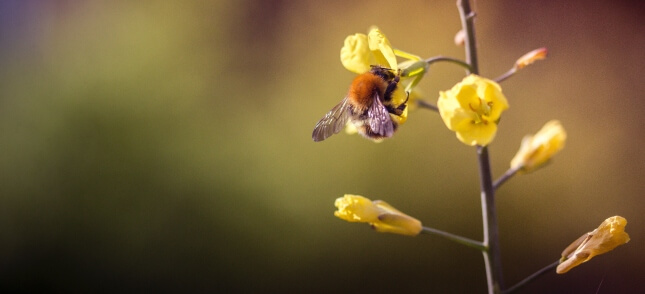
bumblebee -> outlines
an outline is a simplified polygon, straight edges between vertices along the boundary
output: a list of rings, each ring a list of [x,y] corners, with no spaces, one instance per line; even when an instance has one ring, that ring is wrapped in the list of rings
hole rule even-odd
[[[397,129],[398,124],[391,118],[390,114],[401,116],[407,106],[408,96],[404,102],[399,105],[393,105],[392,96],[400,81],[400,69],[396,74],[390,69],[372,65],[370,71],[359,75],[354,79],[345,98],[328,112],[316,125],[313,131],[312,137],[315,142],[321,141],[341,131],[348,121],[354,125],[360,134],[369,139],[376,140],[391,137]]]

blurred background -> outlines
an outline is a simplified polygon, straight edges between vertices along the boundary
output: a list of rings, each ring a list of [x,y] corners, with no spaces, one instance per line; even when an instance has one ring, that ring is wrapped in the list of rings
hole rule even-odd
[[[482,235],[476,150],[457,141],[436,113],[417,108],[394,138],[376,145],[355,135],[337,135],[319,144],[311,141],[312,126],[345,95],[353,75],[342,67],[338,56],[345,37],[378,25],[396,48],[425,57],[441,55],[463,58],[463,49],[453,45],[453,35],[461,28],[455,1],[408,1],[399,6],[390,1],[7,1],[0,1],[0,287],[1,292],[224,292],[484,293],[486,288],[482,254],[437,237],[422,235],[415,238],[377,233],[364,224],[347,223],[334,217],[334,200],[347,192],[384,200],[432,227],[480,240]],[[523,293],[643,293],[645,268],[644,165],[645,62],[644,7],[639,1],[475,1],[481,75],[493,78],[508,70],[519,56],[538,47],[548,47],[550,56],[502,83],[511,108],[504,114],[497,137],[490,147],[494,175],[505,172],[524,135],[538,131],[550,119],[560,119],[568,133],[567,145],[549,166],[531,174],[514,177],[497,192],[505,281],[508,287],[558,258],[565,247],[612,215],[625,216],[632,241],[563,275],[548,273],[525,288]],[[419,87],[424,99],[435,103],[440,90],[447,90],[464,77],[463,69],[450,64],[435,64]]]

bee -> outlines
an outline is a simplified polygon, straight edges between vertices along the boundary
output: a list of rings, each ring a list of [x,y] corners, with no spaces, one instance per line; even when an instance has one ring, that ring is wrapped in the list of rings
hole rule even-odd
[[[370,71],[359,75],[354,79],[345,98],[337,105],[332,108],[315,126],[312,135],[314,141],[319,142],[341,131],[349,120],[353,124],[361,135],[369,139],[376,140],[391,137],[399,125],[391,118],[390,114],[401,116],[407,106],[408,96],[404,102],[399,105],[393,105],[392,96],[400,81],[401,69],[396,74],[390,69],[372,65]]]

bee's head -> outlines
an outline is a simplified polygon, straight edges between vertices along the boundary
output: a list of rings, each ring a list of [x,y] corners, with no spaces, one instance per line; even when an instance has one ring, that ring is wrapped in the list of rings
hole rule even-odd
[[[382,78],[386,81],[390,81],[396,77],[401,72],[395,74],[393,70],[392,69],[383,67],[379,65],[371,65],[371,73],[372,73]]]

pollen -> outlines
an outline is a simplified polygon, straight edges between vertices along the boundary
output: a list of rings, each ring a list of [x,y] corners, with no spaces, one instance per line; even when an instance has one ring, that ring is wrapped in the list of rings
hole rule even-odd
[[[493,105],[493,102],[483,103],[483,99],[482,99],[478,97],[478,104],[475,108],[472,104],[473,103],[468,103],[469,108],[474,112],[475,117],[471,122],[474,124],[482,124],[487,125],[488,123],[488,118],[490,115],[491,109]]]

